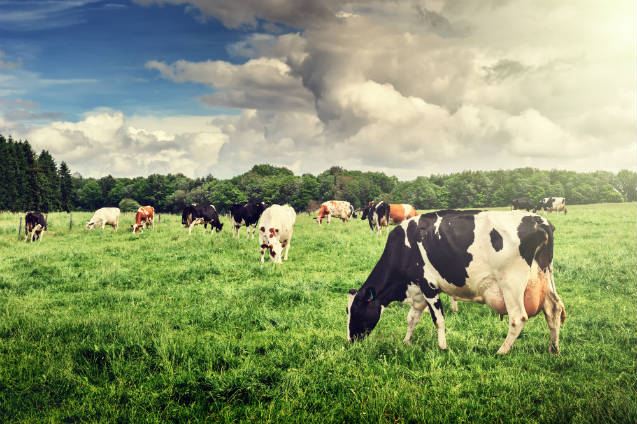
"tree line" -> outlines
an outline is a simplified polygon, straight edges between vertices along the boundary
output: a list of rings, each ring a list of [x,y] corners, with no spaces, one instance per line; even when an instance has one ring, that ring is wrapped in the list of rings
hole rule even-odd
[[[473,208],[508,206],[514,198],[525,198],[533,201],[552,196],[566,197],[568,204],[637,201],[637,172],[626,170],[615,173],[600,171],[587,173],[559,170],[542,170],[531,168],[489,171],[474,171],[418,177],[410,181],[402,181],[381,172],[365,172],[333,167],[315,176],[308,173],[298,176],[288,169],[264,164],[255,166],[245,173],[229,179],[218,179],[210,175],[203,178],[192,179],[182,174],[151,175],[147,177],[117,178],[110,175],[100,178],[84,178],[78,174],[72,174],[64,161],[58,167],[50,153],[44,149],[38,156],[27,141],[17,141],[0,136],[0,210],[24,211],[29,210],[52,211],[91,210],[106,206],[118,206],[123,210],[134,210],[140,205],[153,205],[157,211],[179,213],[187,203],[211,203],[224,214],[232,203],[260,200],[270,203],[289,204],[298,212],[317,208],[321,202],[330,199],[347,200],[358,208],[364,206],[371,200],[411,204],[418,209]]]

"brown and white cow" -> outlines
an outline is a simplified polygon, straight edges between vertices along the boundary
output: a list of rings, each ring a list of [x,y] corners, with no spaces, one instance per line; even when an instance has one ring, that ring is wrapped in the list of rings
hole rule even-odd
[[[133,224],[133,233],[137,233],[139,231],[143,232],[144,228],[149,226],[147,225],[151,225],[154,230],[154,208],[151,206],[141,206],[137,211],[135,219],[135,224]]]
[[[317,217],[314,217],[321,226],[323,218],[327,217],[327,223],[330,224],[331,216],[334,216],[336,218],[340,218],[343,222],[347,222],[352,217],[356,218],[353,207],[350,202],[344,201],[330,200],[322,203],[321,207],[318,212]]]
[[[296,216],[294,209],[288,205],[272,205],[265,210],[261,216],[258,226],[259,228],[259,243],[261,251],[261,263],[263,263],[265,250],[269,250],[270,257],[274,263],[282,264],[282,260],[281,256],[283,248],[285,247],[285,253],[283,260],[287,260]]]

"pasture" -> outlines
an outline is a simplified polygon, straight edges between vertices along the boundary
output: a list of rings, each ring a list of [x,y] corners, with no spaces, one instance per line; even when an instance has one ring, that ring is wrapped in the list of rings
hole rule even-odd
[[[0,213],[0,421],[5,422],[188,422],[427,422],[633,423],[637,422],[637,226],[635,203],[568,206],[568,215],[549,216],[555,227],[555,282],[568,316],[561,332],[561,355],[548,355],[549,332],[542,314],[530,319],[508,357],[495,355],[507,332],[507,322],[485,306],[459,302],[459,313],[450,312],[448,297],[442,296],[446,317],[448,352],[438,350],[435,328],[427,314],[415,330],[411,346],[402,345],[409,306],[396,303],[386,309],[376,329],[363,343],[346,343],[346,292],[361,285],[382,253],[387,235],[375,236],[363,220],[319,226],[306,214],[298,214],[288,260],[280,266],[259,263],[257,240],[232,239],[228,217],[222,217],[223,231],[212,235],[197,225],[190,237],[176,215],[161,214],[161,225],[136,236],[130,230],[134,214],[122,214],[119,232],[83,229],[91,213],[73,213],[74,229],[69,231],[67,213],[49,214],[49,229],[41,243],[27,244],[17,234],[18,214]]]

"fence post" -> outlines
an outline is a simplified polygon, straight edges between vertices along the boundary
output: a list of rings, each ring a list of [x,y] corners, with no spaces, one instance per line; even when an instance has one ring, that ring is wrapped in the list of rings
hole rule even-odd
[[[19,225],[18,235],[22,234],[21,233],[22,221],[22,216],[20,216]]]
[[[158,213],[158,224],[161,224],[161,214]]]
[[[69,230],[72,230],[73,221],[72,220],[72,213],[69,212],[70,220],[69,226]]]

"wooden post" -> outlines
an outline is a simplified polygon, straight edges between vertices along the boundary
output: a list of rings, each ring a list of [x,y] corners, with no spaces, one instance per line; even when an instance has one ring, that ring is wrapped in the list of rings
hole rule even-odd
[[[161,216],[158,212],[158,226],[161,222]]]
[[[72,213],[69,212],[70,220],[69,226],[69,230],[72,230],[73,221],[72,220]]]
[[[19,225],[18,235],[22,234],[21,233],[22,221],[22,216],[20,216]]]

